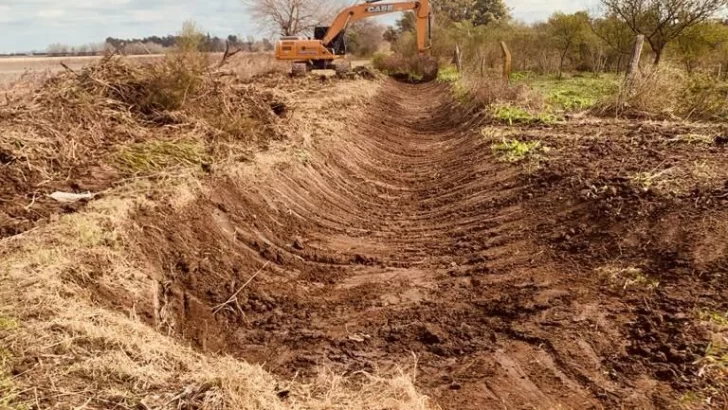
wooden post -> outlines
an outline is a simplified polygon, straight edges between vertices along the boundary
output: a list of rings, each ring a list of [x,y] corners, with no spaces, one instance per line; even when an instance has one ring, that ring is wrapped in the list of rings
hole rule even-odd
[[[503,66],[503,77],[505,84],[509,84],[510,76],[512,69],[512,57],[510,52],[505,42],[501,40],[500,44],[503,54],[504,61]]]
[[[630,62],[627,72],[625,80],[625,90],[627,93],[631,93],[633,89],[639,68],[639,64],[644,43],[645,36],[640,34],[636,37]]]
[[[462,56],[461,51],[459,45],[456,45],[454,52],[453,58],[453,62],[455,65],[459,73],[462,72]]]

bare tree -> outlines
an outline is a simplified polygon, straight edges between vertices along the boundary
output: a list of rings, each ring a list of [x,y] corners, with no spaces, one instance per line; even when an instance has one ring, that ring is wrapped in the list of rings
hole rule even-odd
[[[646,40],[655,54],[654,64],[658,65],[666,46],[680,35],[683,31],[712,17],[724,7],[728,5],[728,0],[600,0],[608,13],[616,15],[623,19],[634,33],[644,35]]]
[[[315,26],[324,26],[331,21],[342,4],[338,1],[298,0],[243,0],[251,16],[261,28],[268,31],[272,34],[277,34],[283,36],[293,36],[312,33]]]

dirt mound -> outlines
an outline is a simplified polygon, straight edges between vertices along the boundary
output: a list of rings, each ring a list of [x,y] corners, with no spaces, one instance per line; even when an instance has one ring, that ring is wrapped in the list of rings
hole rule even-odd
[[[269,140],[285,138],[285,132],[280,125],[288,115],[288,91],[317,89],[323,86],[312,80],[291,81],[280,73],[245,81],[208,67],[206,57],[198,55],[175,54],[146,65],[135,64],[119,57],[109,57],[77,71],[68,70],[49,79],[29,96],[0,108],[0,237],[12,236],[31,228],[51,215],[76,211],[81,204],[60,204],[47,196],[55,191],[78,193],[89,192],[98,193],[130,178],[153,176],[162,178],[185,170],[189,172],[210,172],[212,163],[246,160],[241,154],[247,150],[266,146]]]
[[[454,105],[445,86],[431,84],[411,85],[392,82],[346,132],[316,143],[299,163],[284,165],[252,184],[230,179],[214,181],[210,194],[177,212],[172,205],[138,210],[140,248],[165,276],[161,300],[169,331],[207,351],[223,351],[260,364],[279,374],[310,376],[321,363],[343,372],[390,368],[417,356],[420,386],[445,408],[472,409],[502,405],[583,408],[669,408],[687,395],[721,401],[721,379],[702,377],[716,368],[705,353],[712,340],[704,318],[728,310],[725,287],[720,285],[726,266],[725,171],[715,166],[725,159],[724,149],[713,142],[674,149],[688,134],[721,132],[720,128],[682,129],[645,124],[592,123],[479,130],[488,119],[470,115]],[[552,148],[536,168],[496,161],[491,150],[492,141],[510,137],[540,141]],[[696,164],[712,172],[704,175],[688,168]],[[675,168],[668,185],[663,167]]]

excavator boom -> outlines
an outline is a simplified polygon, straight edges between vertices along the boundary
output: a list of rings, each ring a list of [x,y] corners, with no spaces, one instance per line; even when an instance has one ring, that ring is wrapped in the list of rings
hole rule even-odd
[[[286,60],[301,63],[305,63],[315,68],[329,68],[333,61],[345,57],[344,37],[346,28],[351,24],[362,19],[393,13],[410,11],[414,12],[416,19],[417,47],[420,54],[426,53],[429,47],[428,41],[430,37],[431,11],[429,0],[414,0],[399,2],[390,2],[384,3],[379,0],[353,5],[342,10],[322,35],[320,30],[316,31],[315,39],[303,39],[284,37],[277,43],[275,55],[278,60]]]

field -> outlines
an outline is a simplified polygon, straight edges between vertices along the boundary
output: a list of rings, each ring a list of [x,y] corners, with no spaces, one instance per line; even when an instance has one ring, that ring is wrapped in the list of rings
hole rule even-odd
[[[198,60],[187,61],[180,76],[176,60],[150,68],[118,58],[60,74],[0,106],[0,409],[53,408],[302,409],[707,409],[728,407],[728,207],[728,170],[725,166],[728,129],[725,123],[610,117],[590,111],[619,83],[617,78],[517,78],[514,85],[540,94],[547,114],[526,117],[515,104],[485,110],[452,79],[416,84],[405,83],[365,70],[349,78],[289,78],[277,66],[239,77],[235,72],[254,63],[240,61],[227,68],[193,72]],[[64,201],[52,193],[93,194]]]
[[[73,70],[78,70],[90,64],[97,63],[104,58],[100,56],[79,56],[75,57],[0,57],[0,90],[9,88],[14,84],[26,85],[30,81],[35,81],[66,70],[63,65]],[[237,74],[243,77],[256,72],[257,67],[271,65],[271,55],[264,53],[248,53],[245,58],[239,58],[235,60],[238,64]],[[164,55],[141,55],[126,57],[131,61],[141,64],[152,62],[160,59]],[[222,58],[222,53],[210,53],[210,59]],[[29,77],[24,81],[17,81],[24,77]]]

